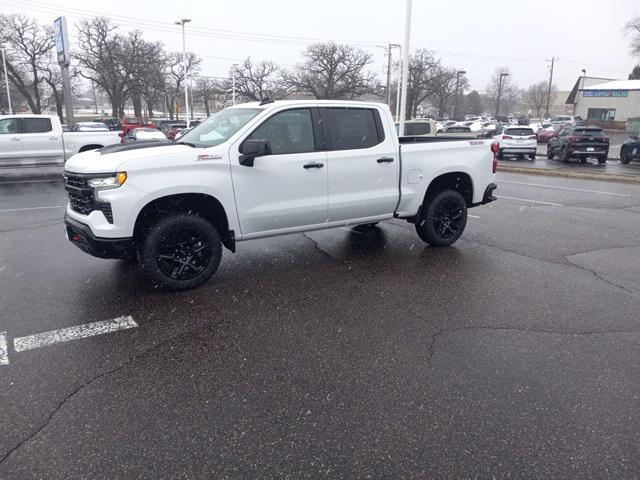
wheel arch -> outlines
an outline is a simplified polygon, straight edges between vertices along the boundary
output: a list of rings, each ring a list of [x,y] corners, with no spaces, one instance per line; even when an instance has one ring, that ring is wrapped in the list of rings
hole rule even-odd
[[[422,214],[423,209],[433,197],[443,190],[454,190],[459,192],[464,198],[467,207],[471,207],[473,203],[474,186],[472,178],[469,173],[462,171],[453,171],[440,174],[432,179],[426,191],[422,202],[416,215],[408,219],[410,222],[414,223],[420,219]]]
[[[174,193],[155,198],[146,204],[139,212],[136,218],[133,231],[134,242],[138,244],[140,240],[154,220],[161,216],[173,213],[192,213],[203,217],[213,224],[217,229],[224,247],[235,253],[235,236],[234,231],[230,229],[228,216],[222,203],[215,197],[206,193]]]
[[[97,144],[90,144],[88,145],[83,145],[78,151],[78,153],[84,152],[86,151],[93,150],[101,148],[103,148],[103,145]]]

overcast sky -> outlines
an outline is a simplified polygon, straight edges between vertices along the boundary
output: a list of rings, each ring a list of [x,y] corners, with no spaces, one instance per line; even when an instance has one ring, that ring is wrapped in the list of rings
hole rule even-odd
[[[172,23],[179,18],[192,18],[187,27],[187,48],[203,58],[202,75],[227,76],[230,66],[249,55],[255,60],[270,59],[284,66],[291,66],[300,60],[300,51],[313,40],[333,40],[352,44],[373,53],[375,61],[370,68],[383,79],[384,51],[375,45],[403,42],[405,0],[322,0],[318,1],[268,0],[220,0],[184,1],[148,0],[89,2],[70,0],[37,1],[33,0],[0,0],[0,13],[22,13],[36,17],[42,22],[51,24],[58,15],[67,15],[71,36],[76,29],[72,26],[81,18],[101,14],[112,18],[124,30],[140,28],[148,40],[161,40],[169,50],[181,50],[180,28]],[[553,81],[562,90],[569,90],[584,67],[589,75],[625,79],[636,62],[629,53],[629,41],[622,34],[623,25],[632,17],[640,14],[640,0],[613,0],[606,2],[592,0],[532,1],[414,0],[411,48],[425,48],[435,51],[444,64],[466,70],[472,89],[484,90],[494,70],[504,66],[511,70],[513,82],[522,87],[548,78],[548,58],[558,57]]]

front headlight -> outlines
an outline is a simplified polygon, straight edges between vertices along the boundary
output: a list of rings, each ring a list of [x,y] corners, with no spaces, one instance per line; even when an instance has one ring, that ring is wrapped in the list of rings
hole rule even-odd
[[[118,172],[113,176],[109,177],[95,178],[91,178],[87,180],[87,186],[98,189],[104,189],[117,188],[124,184],[127,178],[126,172]]]

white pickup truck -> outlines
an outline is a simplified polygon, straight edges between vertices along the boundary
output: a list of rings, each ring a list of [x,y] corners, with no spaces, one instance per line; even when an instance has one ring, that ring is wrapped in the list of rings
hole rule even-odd
[[[94,132],[63,132],[58,116],[42,115],[25,115],[18,114],[0,116],[0,166],[36,164],[58,164],[62,163],[76,153],[99,148],[113,144],[120,143],[121,139],[116,131]]]
[[[144,143],[119,145],[77,154],[65,166],[65,187],[70,197],[65,216],[67,239],[88,253],[101,258],[136,258],[153,284],[170,289],[184,289],[203,283],[218,269],[223,247],[235,252],[236,242],[270,236],[350,225],[370,225],[397,217],[413,223],[421,239],[433,246],[447,246],[459,239],[466,225],[468,208],[494,201],[496,161],[489,140],[436,137],[398,137],[387,105],[350,101],[266,101],[229,107],[206,120],[175,143]]]

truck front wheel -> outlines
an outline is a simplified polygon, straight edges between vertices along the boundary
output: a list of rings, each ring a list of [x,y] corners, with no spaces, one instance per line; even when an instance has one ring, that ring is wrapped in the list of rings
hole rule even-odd
[[[210,222],[203,218],[192,214],[176,213],[165,217],[149,228],[139,251],[139,260],[142,270],[154,285],[172,290],[181,290],[195,287],[207,281],[217,269],[221,261],[222,249],[221,241],[217,230]]]
[[[465,228],[467,220],[467,208],[465,200],[459,192],[454,190],[444,190],[436,195],[423,206],[420,220],[416,224],[416,231],[421,239],[432,246],[437,247],[447,246],[452,244],[459,239]]]

